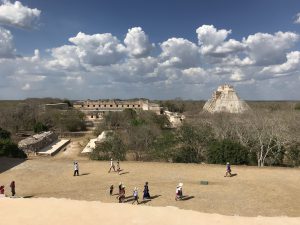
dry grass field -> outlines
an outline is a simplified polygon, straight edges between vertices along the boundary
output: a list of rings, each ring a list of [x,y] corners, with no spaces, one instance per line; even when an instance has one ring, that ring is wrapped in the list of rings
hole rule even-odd
[[[108,173],[109,162],[90,161],[84,158],[77,157],[81,176],[73,178],[73,159],[60,157],[60,155],[53,158],[37,158],[28,160],[8,169],[10,164],[17,164],[18,160],[0,158],[0,184],[6,185],[6,194],[10,195],[9,186],[10,181],[15,180],[17,196],[28,197],[44,197],[67,198],[81,200],[108,202],[117,202],[116,196],[109,196],[108,191],[110,185],[114,184],[116,194],[118,184],[121,180],[126,185],[126,196],[130,196],[135,186],[139,188],[139,193],[141,198],[144,182],[149,181],[150,194],[155,198],[148,202],[143,202],[143,205],[158,206],[174,206],[184,209],[190,209],[208,213],[216,213],[226,215],[257,216],[300,216],[300,169],[282,168],[261,168],[242,166],[232,166],[233,172],[236,176],[229,178],[224,178],[224,166],[218,165],[180,164],[145,162],[121,162],[122,174]],[[190,197],[184,201],[174,201],[175,189],[179,181],[184,183],[183,190],[184,194]],[[200,185],[200,180],[207,180],[209,185]],[[131,203],[129,197],[127,204]]]

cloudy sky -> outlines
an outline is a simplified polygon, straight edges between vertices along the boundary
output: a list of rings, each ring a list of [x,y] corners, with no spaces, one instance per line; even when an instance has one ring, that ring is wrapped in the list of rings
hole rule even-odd
[[[84,1],[70,0],[32,0],[16,1],[0,0],[0,99],[22,99],[30,97],[57,97],[74,99],[123,98],[143,97],[151,99],[173,99],[177,97],[196,100],[209,98],[218,85],[226,83],[233,85],[243,99],[254,100],[300,100],[300,0],[294,0],[189,0],[185,1],[175,0],[150,0],[88,0]]]

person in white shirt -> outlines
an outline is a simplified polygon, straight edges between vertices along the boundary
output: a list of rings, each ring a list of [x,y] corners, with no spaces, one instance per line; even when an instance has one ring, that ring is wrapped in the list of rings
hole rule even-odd
[[[112,157],[110,163],[110,168],[108,172],[109,173],[110,173],[112,168],[114,171],[115,172],[116,172],[114,163]]]
[[[176,195],[175,200],[178,201],[176,200],[181,200],[183,196],[182,188],[183,184],[181,183],[180,182],[176,188]]]
[[[74,164],[74,172],[73,176],[77,175],[78,177],[79,175],[79,167],[78,162],[75,161]]]
[[[132,203],[133,205],[136,201],[137,203],[138,204],[139,204],[138,197],[139,199],[138,195],[138,191],[137,187],[135,187],[133,193],[134,201]]]

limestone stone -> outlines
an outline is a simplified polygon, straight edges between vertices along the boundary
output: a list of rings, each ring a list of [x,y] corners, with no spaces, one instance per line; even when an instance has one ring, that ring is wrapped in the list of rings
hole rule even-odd
[[[233,87],[233,86],[225,84],[226,85],[219,86],[217,90],[213,93],[212,98],[208,100],[205,104],[203,108],[203,110],[207,111],[211,113],[219,112],[238,113],[242,113],[250,109],[246,102],[240,99],[237,94]]]
[[[34,135],[22,140],[18,143],[18,147],[24,151],[27,154],[37,153],[40,150],[44,148],[52,143],[58,139],[58,137],[55,133],[51,131],[46,131],[48,132],[44,132]]]

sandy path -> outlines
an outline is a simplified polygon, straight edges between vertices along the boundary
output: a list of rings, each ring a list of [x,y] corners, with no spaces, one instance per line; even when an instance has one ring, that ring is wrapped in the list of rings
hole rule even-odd
[[[109,202],[117,202],[116,198],[108,196],[108,188],[113,183],[116,189],[119,182],[123,181],[126,186],[127,195],[131,195],[134,187],[138,187],[141,196],[144,182],[148,180],[151,195],[157,198],[142,205],[159,206],[174,206],[184,209],[190,209],[208,213],[216,213],[226,215],[259,216],[300,216],[300,169],[280,168],[266,168],[260,169],[255,167],[233,166],[233,172],[239,174],[231,178],[224,178],[224,167],[216,165],[178,164],[163,163],[121,162],[124,174],[107,173],[109,162],[102,162],[83,160],[79,160],[80,172],[82,176],[72,177],[73,169],[72,160],[64,159],[44,159],[29,160],[5,172],[0,175],[0,182],[8,187],[11,180],[15,180],[17,195],[22,196],[68,198],[82,200]],[[183,192],[193,198],[185,201],[174,202],[175,188],[178,182],[184,182]],[[200,180],[208,180],[210,185],[199,185]]]
[[[203,224],[216,225],[283,225],[300,225],[300,218],[275,217],[271,218],[261,217],[253,217],[223,216],[215,214],[206,214],[193,211],[183,210],[173,207],[159,207],[133,206],[125,204],[113,204],[94,202],[78,201],[62,199],[0,199],[0,203],[1,209],[0,213],[1,223],[12,225],[41,225],[64,225],[68,224],[77,225],[96,225],[94,224],[111,225],[120,224],[125,225],[129,224],[150,225],[156,224],[163,225],[171,224],[176,225],[186,224],[191,225],[195,224],[199,225]]]

